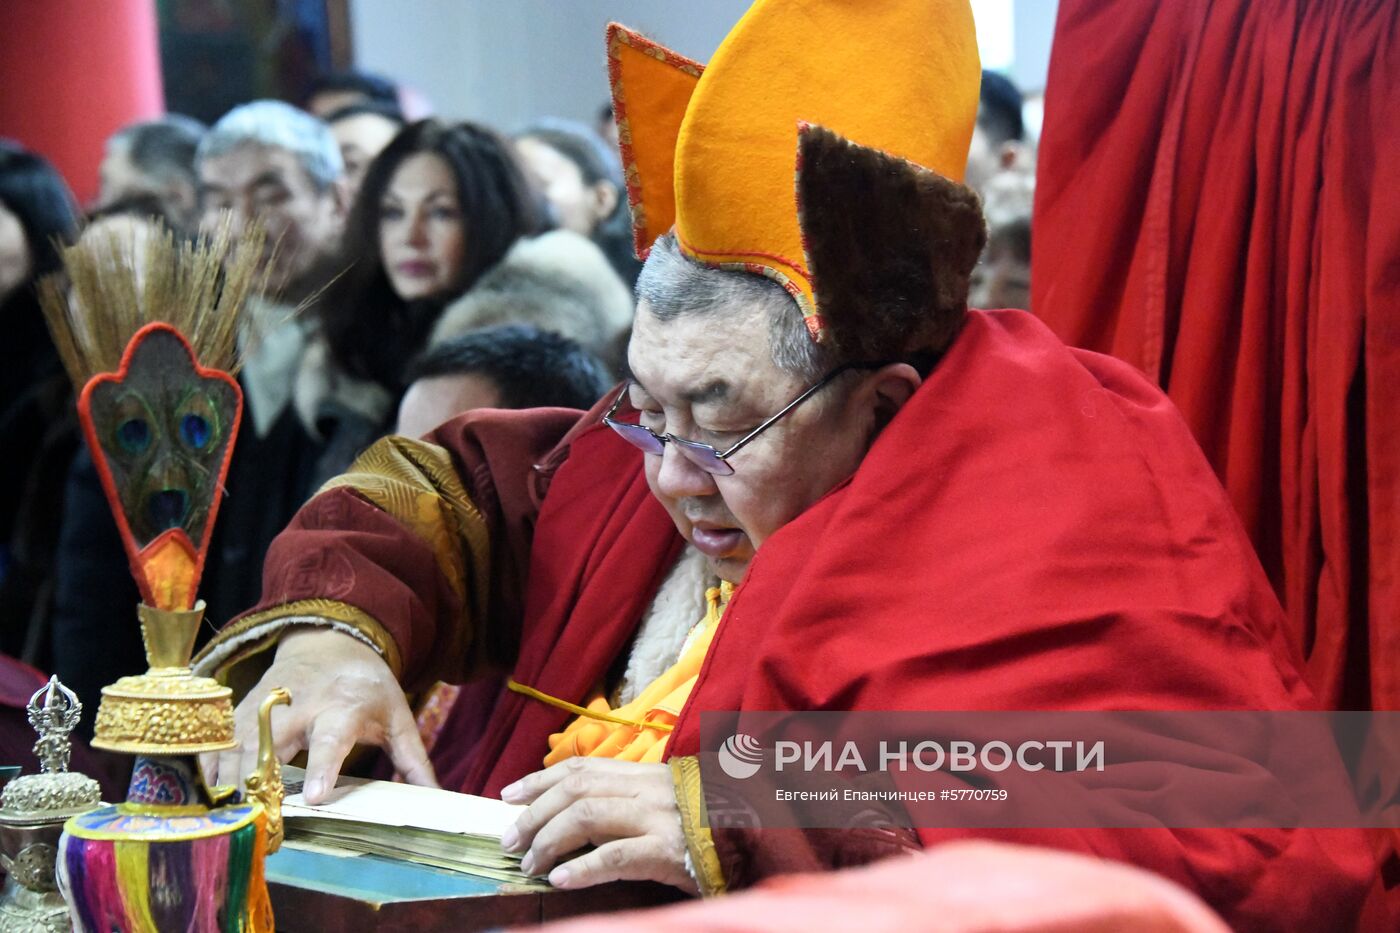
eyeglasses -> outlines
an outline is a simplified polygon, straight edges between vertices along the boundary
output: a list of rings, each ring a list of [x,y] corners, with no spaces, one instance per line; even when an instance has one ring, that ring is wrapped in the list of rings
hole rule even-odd
[[[660,436],[644,425],[617,421],[613,417],[627,394],[626,386],[601,420],[630,443],[649,455],[662,455],[666,443],[671,442],[691,463],[710,474],[726,476],[734,474],[734,469],[728,459],[822,388],[847,371],[855,369],[875,369],[885,366],[888,362],[870,362],[866,363],[846,363],[834,369],[728,449],[721,452],[711,445],[678,437],[669,433]]]

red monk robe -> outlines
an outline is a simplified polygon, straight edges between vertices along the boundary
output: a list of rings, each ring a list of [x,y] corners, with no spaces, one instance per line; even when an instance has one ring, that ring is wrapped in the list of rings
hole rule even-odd
[[[1281,611],[1223,491],[1179,416],[1161,392],[1125,363],[1064,347],[1040,322],[1024,312],[969,312],[966,328],[922,388],[881,434],[856,474],[766,541],[731,600],[668,750],[676,762],[696,754],[700,710],[1297,709],[1314,706],[1283,635]],[[434,461],[433,448],[400,439],[380,443],[339,486],[314,498],[274,544],[267,563],[264,604],[228,627],[205,654],[205,664],[223,667],[264,645],[284,617],[324,614],[376,641],[410,688],[502,665],[517,681],[581,704],[622,652],[682,542],[645,484],[641,455],[590,416],[542,411],[469,414],[430,435],[452,458]],[[979,834],[1099,854],[1157,871],[1195,891],[1238,928],[1346,928],[1353,923],[1375,870],[1360,833],[1346,830],[1053,830],[977,832],[930,829],[917,834],[922,844]],[[457,705],[432,755],[443,785],[488,795],[536,768],[570,714],[516,693],[499,692],[492,701]],[[774,873],[856,863],[916,842],[893,831],[709,831],[691,824],[686,829],[705,890],[742,886]],[[683,802],[697,793],[695,769],[681,766],[677,789]]]
[[[1328,708],[1400,710],[1400,410],[1393,402],[1400,374],[1400,9],[1394,0],[1180,0],[1062,0],[1049,73],[1034,218],[1033,307],[1066,342],[1128,360],[1166,389],[1220,476],[1286,609],[1290,636],[1304,654],[1309,683]]]

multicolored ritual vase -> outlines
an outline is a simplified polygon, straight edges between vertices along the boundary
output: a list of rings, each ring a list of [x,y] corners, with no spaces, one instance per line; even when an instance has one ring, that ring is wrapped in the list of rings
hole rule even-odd
[[[262,702],[259,768],[240,797],[235,787],[206,787],[197,756],[236,747],[231,690],[192,672],[189,663],[205,605],[195,597],[242,413],[242,393],[236,380],[238,321],[262,255],[262,235],[234,239],[227,224],[215,237],[181,244],[167,231],[144,239],[86,238],[63,252],[69,291],[57,279],[44,283],[43,296],[47,322],[79,394],[79,419],[143,598],[138,613],[150,670],[105,687],[97,716],[93,747],[137,756],[126,802],[92,809],[67,819],[59,846],[57,872],[74,930],[96,933],[180,930],[215,933],[274,929],[263,872],[264,858],[281,843],[281,778],[270,744],[269,719],[272,705],[290,701],[286,690],[276,690]]]

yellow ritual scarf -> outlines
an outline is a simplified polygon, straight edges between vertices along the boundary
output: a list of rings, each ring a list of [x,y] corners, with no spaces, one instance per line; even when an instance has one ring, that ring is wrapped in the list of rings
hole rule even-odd
[[[678,661],[653,681],[631,702],[613,709],[601,687],[586,706],[571,704],[511,680],[507,683],[510,689],[546,703],[578,714],[563,731],[549,736],[549,754],[544,759],[545,767],[574,756],[603,757],[645,762],[661,762],[677,719],[692,690],[733,588],[732,584],[726,582],[706,591],[707,613],[688,636]]]

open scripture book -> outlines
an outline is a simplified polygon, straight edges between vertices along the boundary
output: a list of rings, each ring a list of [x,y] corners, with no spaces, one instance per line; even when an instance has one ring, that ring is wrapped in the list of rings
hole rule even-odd
[[[282,804],[287,847],[375,855],[520,885],[547,888],[546,882],[529,878],[520,870],[520,857],[503,852],[500,841],[504,831],[514,823],[524,808],[494,799],[405,784],[341,776],[329,799],[321,805],[309,806],[302,795],[303,769],[283,766],[283,778],[287,796]]]

